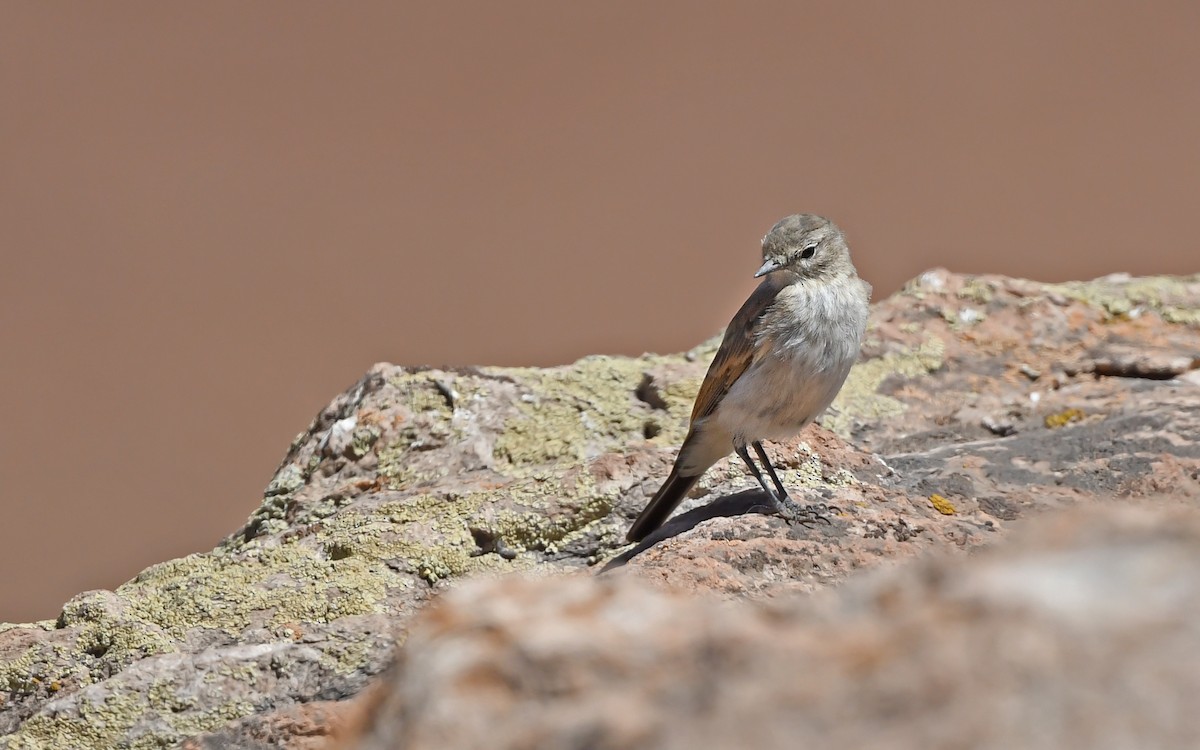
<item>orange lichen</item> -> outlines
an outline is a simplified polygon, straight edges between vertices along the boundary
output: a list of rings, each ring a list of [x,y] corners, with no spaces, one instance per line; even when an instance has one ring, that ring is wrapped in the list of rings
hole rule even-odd
[[[1044,420],[1045,426],[1050,429],[1056,429],[1072,422],[1076,422],[1081,420],[1086,416],[1084,411],[1074,407],[1046,416]]]
[[[944,515],[954,515],[957,511],[956,507],[945,497],[939,494],[933,494],[929,496],[929,500],[935,510]]]

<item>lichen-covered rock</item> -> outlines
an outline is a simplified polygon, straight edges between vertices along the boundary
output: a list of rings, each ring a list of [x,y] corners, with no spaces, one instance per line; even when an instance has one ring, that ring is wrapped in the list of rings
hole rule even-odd
[[[515,578],[465,585],[418,618],[398,666],[371,698],[363,725],[344,739],[343,750],[463,748],[819,748],[1098,750],[1142,747],[1190,749],[1200,746],[1200,714],[1193,708],[1200,681],[1200,513],[1087,509],[1026,523],[1025,534],[969,558],[941,556],[853,581],[815,597],[791,596],[764,603],[656,590],[634,577]]]
[[[0,627],[0,747],[162,747],[251,715],[282,715],[298,704],[353,696],[385,666],[392,642],[405,637],[410,616],[459,579],[523,571],[543,574],[620,567],[648,579],[740,597],[767,598],[838,582],[851,572],[935,549],[968,549],[1003,537],[1011,521],[1042,509],[1088,502],[1143,502],[1166,495],[1188,504],[1200,494],[1200,379],[1200,277],[1103,280],[1059,285],[931,271],[875,307],[863,355],[831,411],[801,438],[771,447],[796,497],[837,507],[828,525],[796,528],[758,512],[765,500],[736,459],[716,464],[670,523],[635,549],[624,545],[624,531],[668,471],[715,342],[678,356],[590,357],[560,368],[413,369],[381,364],[323,410],[292,446],[245,526],[212,551],[155,565],[113,592],[86,592],[67,603],[58,621]]]
[[[289,750],[326,750],[334,738],[362,721],[361,710],[350,701],[315,701],[294,705],[260,714],[253,714],[234,721],[218,730],[201,734],[187,740],[180,746],[180,750],[274,750],[285,747]]]

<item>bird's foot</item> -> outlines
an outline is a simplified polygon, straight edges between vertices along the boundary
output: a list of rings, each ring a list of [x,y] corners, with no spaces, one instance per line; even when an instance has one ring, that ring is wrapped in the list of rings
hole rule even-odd
[[[801,505],[786,495],[781,498],[776,498],[776,513],[790,525],[798,523],[807,527],[819,523],[832,524],[828,514],[841,512],[838,507],[825,504],[819,504]]]

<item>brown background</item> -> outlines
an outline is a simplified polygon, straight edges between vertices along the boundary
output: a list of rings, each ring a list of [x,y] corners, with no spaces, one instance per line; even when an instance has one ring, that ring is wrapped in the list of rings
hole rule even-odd
[[[152,562],[210,547],[248,516],[289,441],[328,400],[379,359],[402,363],[553,364],[592,352],[679,351],[721,328],[751,286],[761,236],[778,217],[800,209],[827,213],[846,228],[861,272],[883,295],[931,265],[1052,279],[1200,270],[1194,237],[1200,181],[1200,3],[750,3],[494,3],[4,3],[0,8],[0,414],[0,621],[54,616],[61,602],[80,589],[115,586]]]

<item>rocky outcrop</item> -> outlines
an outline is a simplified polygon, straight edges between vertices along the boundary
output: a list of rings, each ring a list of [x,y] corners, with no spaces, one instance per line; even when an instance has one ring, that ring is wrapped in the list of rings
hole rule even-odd
[[[757,512],[764,500],[736,460],[719,463],[699,484],[677,518],[636,548],[623,545],[624,530],[667,473],[715,340],[681,356],[591,357],[560,368],[413,369],[380,364],[328,406],[295,441],[249,521],[214,550],[153,566],[115,591],[86,592],[66,603],[58,621],[0,627],[0,747],[158,747],[187,739],[210,743],[239,727],[246,747],[315,739],[303,708],[355,696],[389,663],[394,642],[404,640],[413,614],[461,579],[513,573],[590,573],[605,567],[670,588],[736,599],[767,600],[840,582],[850,574],[930,551],[966,551],[1003,538],[1014,521],[1062,506],[1113,504],[1194,505],[1200,490],[1200,278],[1111,279],[1059,285],[931,271],[874,308],[864,355],[829,415],[799,439],[771,447],[796,495],[838,507],[827,526],[791,526]]]
[[[1200,512],[1087,510],[1049,516],[1011,541],[967,558],[943,555],[854,580],[815,596],[786,596],[765,603],[663,591],[646,585],[641,576],[517,578],[468,585],[448,595],[414,624],[399,666],[390,672],[361,733],[341,746],[353,750],[444,748],[842,748],[1045,748],[1195,748],[1200,740],[1200,715],[1193,709],[1200,682]]]

